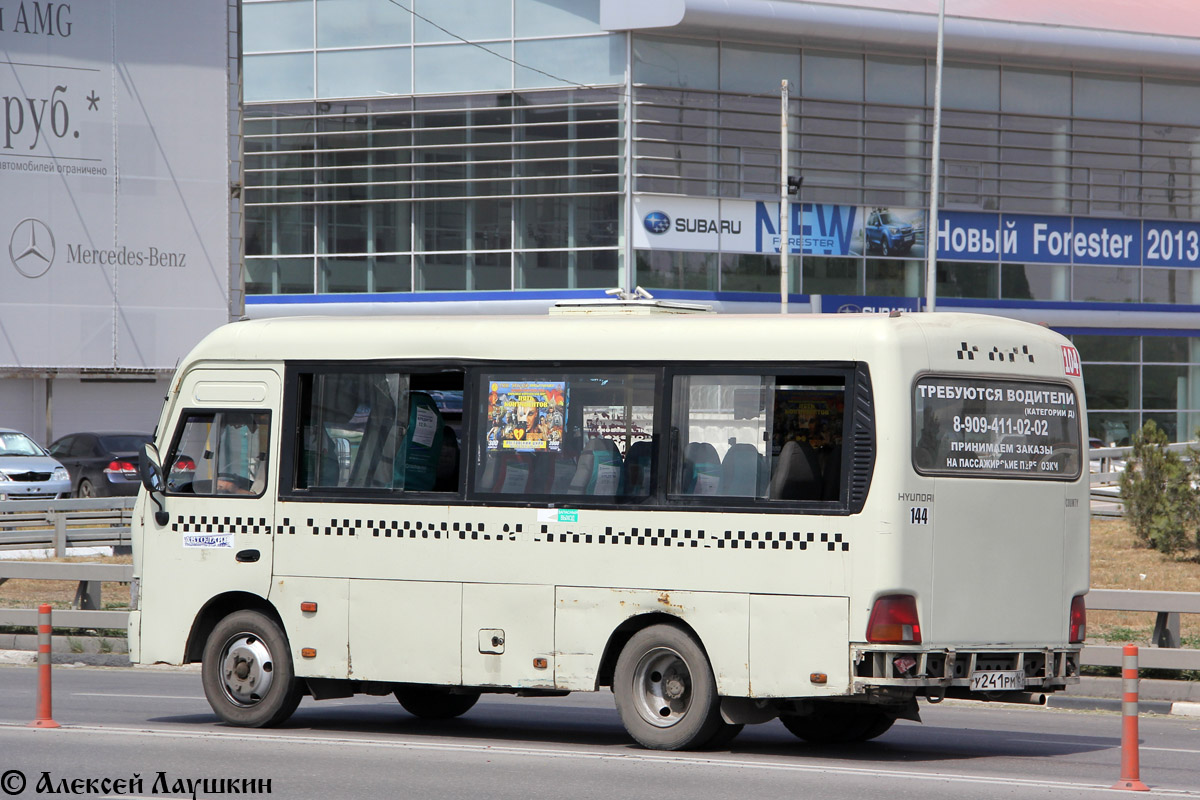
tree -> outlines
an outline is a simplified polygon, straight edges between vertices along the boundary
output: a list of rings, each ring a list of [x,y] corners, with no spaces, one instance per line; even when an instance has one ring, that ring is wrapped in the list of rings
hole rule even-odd
[[[1196,530],[1200,515],[1197,505],[1200,495],[1192,484],[1192,469],[1177,453],[1167,450],[1168,437],[1153,421],[1149,421],[1134,436],[1131,456],[1120,478],[1120,488],[1127,515],[1140,542],[1169,556],[1189,546],[1189,533]]]

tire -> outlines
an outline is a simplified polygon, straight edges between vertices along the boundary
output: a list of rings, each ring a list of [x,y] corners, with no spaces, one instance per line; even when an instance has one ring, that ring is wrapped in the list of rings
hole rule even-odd
[[[85,478],[80,481],[76,491],[76,497],[81,498],[93,498],[97,496],[94,486],[89,480]]]
[[[202,684],[211,708],[226,723],[241,727],[273,727],[287,720],[295,710],[302,696],[301,684],[295,677],[289,645],[284,633],[275,621],[258,611],[244,610],[229,615],[220,621],[209,636],[204,649],[202,665]]]
[[[395,688],[394,694],[402,707],[411,714],[424,720],[442,720],[455,718],[464,714],[474,706],[480,697],[480,692],[453,693],[448,687],[442,687],[404,684]]]
[[[888,731],[895,722],[895,715],[878,706],[844,703],[835,703],[815,701],[813,714],[801,716],[785,716],[780,719],[788,730],[802,740],[815,744],[844,744],[871,740]]]
[[[881,255],[884,257],[888,257],[892,255],[892,249],[889,243],[889,239],[885,236],[881,241],[880,245],[881,249]]]
[[[638,743],[650,749],[669,750],[697,749],[708,745],[719,732],[722,724],[714,675],[706,655],[693,637],[679,628],[669,625],[654,625],[635,634],[622,650],[615,668],[613,686],[617,710],[627,731]]]
[[[744,724],[733,724],[725,722],[722,720],[718,729],[711,739],[703,747],[709,750],[723,749],[729,745],[738,735],[744,729]]]

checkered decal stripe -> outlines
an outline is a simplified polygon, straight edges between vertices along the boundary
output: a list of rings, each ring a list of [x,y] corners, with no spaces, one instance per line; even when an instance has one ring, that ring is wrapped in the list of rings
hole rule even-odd
[[[611,527],[607,527],[604,534],[576,533],[550,533],[547,526],[541,526],[542,537],[535,537],[535,541],[544,541],[548,543],[571,543],[625,545],[659,547],[684,547],[713,549],[806,550],[824,545],[826,551],[848,551],[850,546],[841,533],[732,531],[728,530],[710,535],[705,530],[632,528],[628,532],[616,531]]]
[[[270,535],[272,529],[265,518],[196,515],[181,516],[176,517],[171,530],[186,533],[203,533],[207,534],[222,533],[260,534]]]
[[[430,523],[419,521],[334,518],[330,520],[307,519],[306,531],[315,536],[369,536],[373,538],[404,540],[426,539],[443,540],[514,542],[525,540],[542,543],[695,548],[741,550],[779,550],[845,552],[851,548],[842,533],[818,532],[728,530],[710,533],[704,530],[649,528],[631,528],[626,531],[606,527],[604,533],[551,531],[549,525],[541,525],[538,533],[526,534],[521,524],[504,524],[499,532],[488,530],[484,523]],[[276,528],[277,535],[295,535],[298,529],[286,517]]]

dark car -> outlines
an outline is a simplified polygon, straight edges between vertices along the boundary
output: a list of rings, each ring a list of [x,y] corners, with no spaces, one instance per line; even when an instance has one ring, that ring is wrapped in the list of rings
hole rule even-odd
[[[150,434],[121,432],[81,432],[62,437],[50,445],[50,453],[66,467],[71,477],[72,495],[80,498],[135,495],[140,485],[138,466],[143,445],[153,440]]]
[[[897,218],[886,209],[878,209],[871,212],[865,227],[865,233],[867,249],[870,253],[880,253],[884,256],[903,255],[911,250],[916,240],[915,232],[912,224]]]

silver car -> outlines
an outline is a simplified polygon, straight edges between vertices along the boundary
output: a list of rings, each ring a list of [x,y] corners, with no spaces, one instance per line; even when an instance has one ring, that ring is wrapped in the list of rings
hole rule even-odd
[[[12,499],[49,499],[69,497],[71,490],[71,479],[65,467],[49,455],[45,449],[21,432],[6,428],[0,428],[0,501]]]

